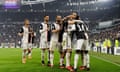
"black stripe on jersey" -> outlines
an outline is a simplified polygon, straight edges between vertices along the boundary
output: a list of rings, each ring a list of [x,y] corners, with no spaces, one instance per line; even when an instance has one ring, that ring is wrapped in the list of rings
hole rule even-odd
[[[59,34],[58,41],[59,42],[61,43],[63,38],[63,33],[62,28],[63,30],[63,24],[59,24],[60,28]]]
[[[76,23],[76,27],[79,32],[82,31],[84,31],[85,30],[83,24],[81,23],[77,24]]]
[[[85,35],[85,31],[86,33],[88,31],[87,26],[83,23],[76,23],[76,33],[77,39],[87,39]]]
[[[86,32],[88,31],[88,27],[85,23],[84,25],[84,28]]]
[[[43,25],[41,23],[40,25],[40,29],[43,29]]]
[[[56,29],[54,24],[52,24],[52,30],[55,30]]]
[[[50,42],[51,38],[51,24],[47,24],[47,26],[49,30],[47,33],[48,33],[47,36],[47,41]]]
[[[19,33],[23,33],[24,31],[23,27],[22,27],[19,32]]]
[[[34,32],[31,33],[29,33],[28,42],[29,43],[34,43],[34,37],[35,39]]]
[[[68,22],[66,21],[63,22],[62,31],[65,32],[67,30],[68,26]]]

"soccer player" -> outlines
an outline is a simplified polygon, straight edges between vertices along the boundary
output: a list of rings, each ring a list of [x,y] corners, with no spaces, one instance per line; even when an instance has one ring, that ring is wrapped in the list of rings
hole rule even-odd
[[[54,48],[58,47],[58,40],[60,28],[60,24],[59,26],[60,21],[59,21],[61,18],[62,17],[58,15],[57,17],[56,15],[56,22],[52,24],[52,28],[51,32],[52,32],[50,44],[50,67],[53,67],[54,63],[53,65],[54,55]]]
[[[30,21],[27,19],[25,19],[24,22],[24,26],[21,28],[19,33],[17,34],[20,36],[22,36],[22,50],[23,48],[22,57],[22,63],[26,64],[24,63],[26,63],[26,59],[27,51],[29,51],[28,46],[28,42],[29,32],[30,26],[29,28]]]
[[[66,69],[67,69],[72,72],[73,70],[70,64],[71,60],[70,62],[71,58],[72,48],[71,41],[72,43],[71,39],[71,35],[72,31],[75,31],[75,24],[71,24],[71,23],[73,20],[73,15],[69,15],[66,19],[65,24],[64,22],[64,27],[63,40],[62,44],[63,46],[64,51],[66,58]]]
[[[75,23],[76,29],[77,43],[77,47],[75,49],[74,64],[74,72],[78,71],[77,70],[77,67],[79,55],[81,52],[82,50],[83,56],[83,64],[82,69],[90,70],[89,59],[89,55],[88,50],[89,52],[88,43],[88,29],[84,22],[80,20],[76,20],[75,22],[77,23]],[[80,69],[81,69],[81,68],[80,67]]]
[[[78,12],[72,12],[73,18],[73,19],[77,21],[78,20],[79,22],[80,18],[77,13]],[[82,66],[80,68],[81,70],[85,68],[83,66],[84,62],[84,60],[83,56],[84,58],[83,54],[84,54],[83,50],[81,50],[81,54]],[[72,36],[76,35],[75,32],[77,31],[73,31],[71,37],[72,37],[72,41],[74,37]]]
[[[59,34],[58,37],[58,45],[60,56],[60,68],[64,68],[65,67],[64,63],[64,59],[65,55],[64,54],[62,45],[63,33],[63,21],[61,16],[58,16],[56,19],[56,23],[59,24],[60,28]]]
[[[33,30],[33,28],[30,28],[29,36],[28,39],[29,37],[28,42],[28,58],[31,59],[32,57],[32,50],[34,42],[34,37],[35,39],[36,34]]]
[[[71,16],[72,14],[73,16],[74,21],[75,20],[79,20],[80,18],[77,13],[78,12],[72,12]]]
[[[50,63],[49,57],[50,59],[49,54],[48,40],[48,35],[49,27],[48,29],[49,20],[49,16],[45,16],[44,19],[44,23],[43,21],[40,25],[40,30],[39,30],[41,35],[40,38],[40,44],[41,52],[41,56],[42,62],[41,60],[42,65],[45,65],[45,60],[44,62],[45,58],[45,50],[47,50],[48,52],[48,63]]]
[[[72,12],[71,15],[73,15],[73,19],[75,20],[79,20],[80,18],[77,13],[78,12]],[[76,36],[75,31],[72,31],[71,34],[71,39],[73,43],[73,40],[76,40]],[[73,46],[74,42],[73,44],[72,42],[72,48]]]

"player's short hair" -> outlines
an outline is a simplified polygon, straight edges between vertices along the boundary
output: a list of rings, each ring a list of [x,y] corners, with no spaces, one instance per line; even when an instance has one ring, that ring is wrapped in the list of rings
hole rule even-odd
[[[29,21],[29,19],[27,18],[24,19],[24,25],[26,21]]]
[[[76,13],[77,15],[75,19],[78,20],[80,20],[81,19],[79,15],[78,16],[78,12],[74,12],[76,11],[72,12],[71,14]]]
[[[57,15],[56,18],[59,16],[62,18],[62,16],[61,15]]]
[[[76,13],[78,16],[78,12],[74,11],[70,14]]]
[[[74,19],[79,20],[81,19],[80,16],[76,15],[78,16]]]
[[[25,18],[24,21],[29,20],[28,18]]]
[[[49,18],[49,15],[45,15],[44,18],[48,16]]]

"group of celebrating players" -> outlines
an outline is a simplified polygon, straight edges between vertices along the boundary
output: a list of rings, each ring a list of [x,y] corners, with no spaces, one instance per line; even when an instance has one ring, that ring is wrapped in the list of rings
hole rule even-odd
[[[48,66],[53,67],[54,67],[54,52],[55,48],[59,48],[60,58],[59,65],[60,63],[60,68],[65,68],[69,70],[71,72],[75,72],[77,71],[77,67],[79,56],[81,53],[81,58],[82,66],[80,66],[80,70],[85,70],[89,71],[90,70],[89,55],[88,50],[89,52],[88,41],[88,28],[86,24],[82,21],[76,12],[74,12],[69,15],[63,18],[59,15],[56,16],[56,21],[54,23],[50,24],[49,20],[49,16],[44,16],[44,22],[40,23],[39,31],[40,33],[40,41],[41,57],[41,61],[42,65],[45,65],[45,51],[49,52],[48,53],[47,57],[48,59]],[[26,57],[28,54],[28,58],[32,59],[31,55],[32,51],[32,46],[34,42],[34,40],[35,34],[33,30],[29,25],[30,23],[28,19],[25,19],[24,24],[24,26],[23,26],[18,34],[20,36],[22,36],[22,50],[23,48],[22,57],[22,63],[26,63]],[[75,52],[74,57],[74,65],[72,68],[71,63],[71,56],[73,49],[73,44],[72,42],[75,37],[77,41],[76,43],[76,47],[74,48]],[[66,62],[64,65],[64,60],[66,60]],[[75,35],[76,37],[73,36]]]

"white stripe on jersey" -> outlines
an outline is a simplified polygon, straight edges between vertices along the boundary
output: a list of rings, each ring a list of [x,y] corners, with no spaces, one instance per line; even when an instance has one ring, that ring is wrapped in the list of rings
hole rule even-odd
[[[76,26],[77,26],[77,31],[80,32],[85,32],[83,33],[85,36],[87,40],[88,38],[88,32],[87,34],[88,30],[88,27],[87,26],[83,21],[79,20],[77,20],[81,22],[78,22]]]
[[[85,23],[81,20],[74,20],[75,22],[80,23]]]
[[[46,32],[47,28],[47,24],[43,23],[41,23],[39,33],[40,31],[41,37],[40,37],[42,41],[43,39],[47,41],[47,30]]]
[[[23,35],[22,42],[27,43],[28,43],[28,41],[29,29],[24,26],[23,27]]]
[[[58,35],[59,35],[59,32],[56,33],[52,33],[51,40],[57,40],[58,41]],[[59,24],[53,23],[53,25],[52,26],[54,26],[52,27],[53,28],[53,30],[59,30],[60,29],[60,25]],[[53,27],[55,27],[54,29]]]
[[[79,32],[82,31],[84,31],[84,29],[83,25],[79,23],[78,25],[77,23],[77,25]]]
[[[88,31],[88,29],[87,25],[85,25],[83,21],[79,20],[77,20],[78,24],[77,22],[77,26],[80,32],[81,31],[86,31],[84,32]]]

